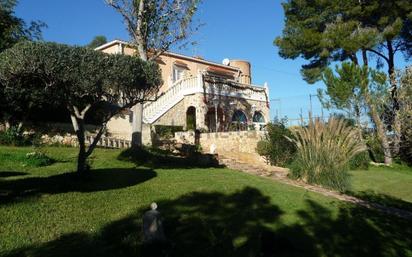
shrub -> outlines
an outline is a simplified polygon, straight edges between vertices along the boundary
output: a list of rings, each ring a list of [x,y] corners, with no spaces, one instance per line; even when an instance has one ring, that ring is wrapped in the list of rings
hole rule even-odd
[[[298,127],[293,130],[294,139],[290,139],[296,144],[297,150],[297,157],[295,162],[292,167],[292,176],[296,178],[300,178],[309,183],[322,185],[328,188],[344,191],[349,188],[349,177],[348,173],[349,165],[349,161],[358,154],[366,150],[366,147],[359,138],[359,134],[353,127],[347,126],[346,122],[342,119],[330,118],[326,124],[318,119],[310,120],[308,126],[304,127]]]
[[[383,163],[385,158],[384,153],[382,149],[381,144],[378,138],[375,133],[369,133],[365,135],[366,146],[367,145],[370,158],[373,162],[379,163]]]
[[[0,131],[0,144],[5,145],[20,146],[29,145],[30,141],[27,135],[24,135],[23,130],[21,126],[11,126],[11,127],[4,131]]]
[[[282,123],[269,123],[266,127],[267,129],[266,138],[258,142],[256,150],[260,155],[265,157],[266,159],[271,165],[282,166],[289,164],[294,157],[296,150],[294,143],[289,140],[292,136],[291,131]]]
[[[25,166],[37,167],[46,166],[50,165],[54,163],[54,160],[46,155],[47,154],[38,151],[34,151],[26,154],[24,159],[23,162]]]
[[[399,92],[400,108],[399,112],[401,123],[401,136],[400,149],[399,156],[402,162],[412,166],[412,69],[408,67],[404,72],[400,74],[400,85]]]
[[[159,125],[155,125],[155,131],[159,138],[170,138],[174,137],[174,133],[176,132],[183,131],[183,126],[177,126]]]
[[[4,131],[0,131],[0,145],[19,146],[27,146],[29,145],[38,146],[42,144],[41,139],[41,135],[37,133],[25,133],[21,126],[13,126]]]
[[[352,170],[366,170],[369,168],[370,158],[367,150],[356,155],[350,159],[349,164],[349,168]]]
[[[400,147],[400,157],[401,161],[405,163],[410,166],[412,166],[412,125],[408,132],[404,131],[401,138]]]

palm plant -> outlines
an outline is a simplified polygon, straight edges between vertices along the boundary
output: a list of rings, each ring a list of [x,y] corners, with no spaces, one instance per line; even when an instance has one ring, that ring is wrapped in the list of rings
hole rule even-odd
[[[349,126],[343,119],[331,118],[326,123],[318,119],[310,119],[308,126],[303,127],[298,127],[292,130],[293,138],[288,138],[297,145],[297,157],[292,169],[292,177],[299,178],[309,183],[322,185],[326,187],[342,191],[348,190],[349,184],[349,179],[348,172],[350,159],[356,155],[366,150],[366,146],[360,139],[357,130]]]

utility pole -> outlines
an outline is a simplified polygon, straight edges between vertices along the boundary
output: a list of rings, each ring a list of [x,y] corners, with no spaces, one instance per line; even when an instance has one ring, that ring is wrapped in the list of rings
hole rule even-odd
[[[310,104],[310,113],[313,114],[313,110],[312,97],[314,96],[318,96],[315,94],[309,94]]]
[[[323,106],[321,106],[321,118],[323,122],[324,120],[324,113]]]
[[[313,95],[309,94],[310,102],[310,110],[309,111],[311,116],[313,110],[312,101],[312,96]]]
[[[281,98],[274,98],[276,99],[271,99],[270,102],[274,101],[278,101],[279,103],[279,116],[278,116],[280,120],[281,118],[281,114],[282,116],[281,109]]]

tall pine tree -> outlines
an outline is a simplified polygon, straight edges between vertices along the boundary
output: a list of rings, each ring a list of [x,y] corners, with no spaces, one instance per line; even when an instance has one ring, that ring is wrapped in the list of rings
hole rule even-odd
[[[400,129],[398,90],[395,74],[398,53],[402,53],[408,60],[412,55],[412,2],[408,0],[349,0],[345,1],[335,0],[289,0],[283,4],[285,15],[285,25],[282,35],[275,39],[275,43],[279,48],[279,53],[283,58],[292,59],[300,57],[308,61],[301,69],[302,76],[309,83],[314,83],[322,79],[324,71],[334,62],[350,61],[355,65],[368,67],[373,63],[380,69],[385,67],[390,83],[390,100],[384,113],[390,114],[387,120],[390,127],[395,133],[394,152],[399,151]],[[341,94],[336,94],[331,98],[336,103],[342,103],[342,99],[338,99]],[[358,103],[354,97],[353,104]],[[354,104],[352,110],[358,109]]]

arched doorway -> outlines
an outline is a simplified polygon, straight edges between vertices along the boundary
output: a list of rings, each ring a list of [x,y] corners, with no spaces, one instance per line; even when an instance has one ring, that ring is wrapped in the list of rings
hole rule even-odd
[[[262,130],[265,124],[265,119],[262,113],[257,111],[257,112],[254,113],[253,118],[253,123],[255,127],[256,130]]]
[[[192,106],[191,106],[187,109],[186,114],[186,130],[196,130],[196,108]]]
[[[222,108],[217,107],[217,114],[214,107],[209,107],[205,118],[207,119],[205,121],[209,131],[210,132],[222,131],[222,127],[224,124],[223,112]],[[216,123],[217,120],[217,125]]]
[[[261,112],[255,112],[253,118],[253,122],[256,123],[265,123],[265,121],[264,117]]]

